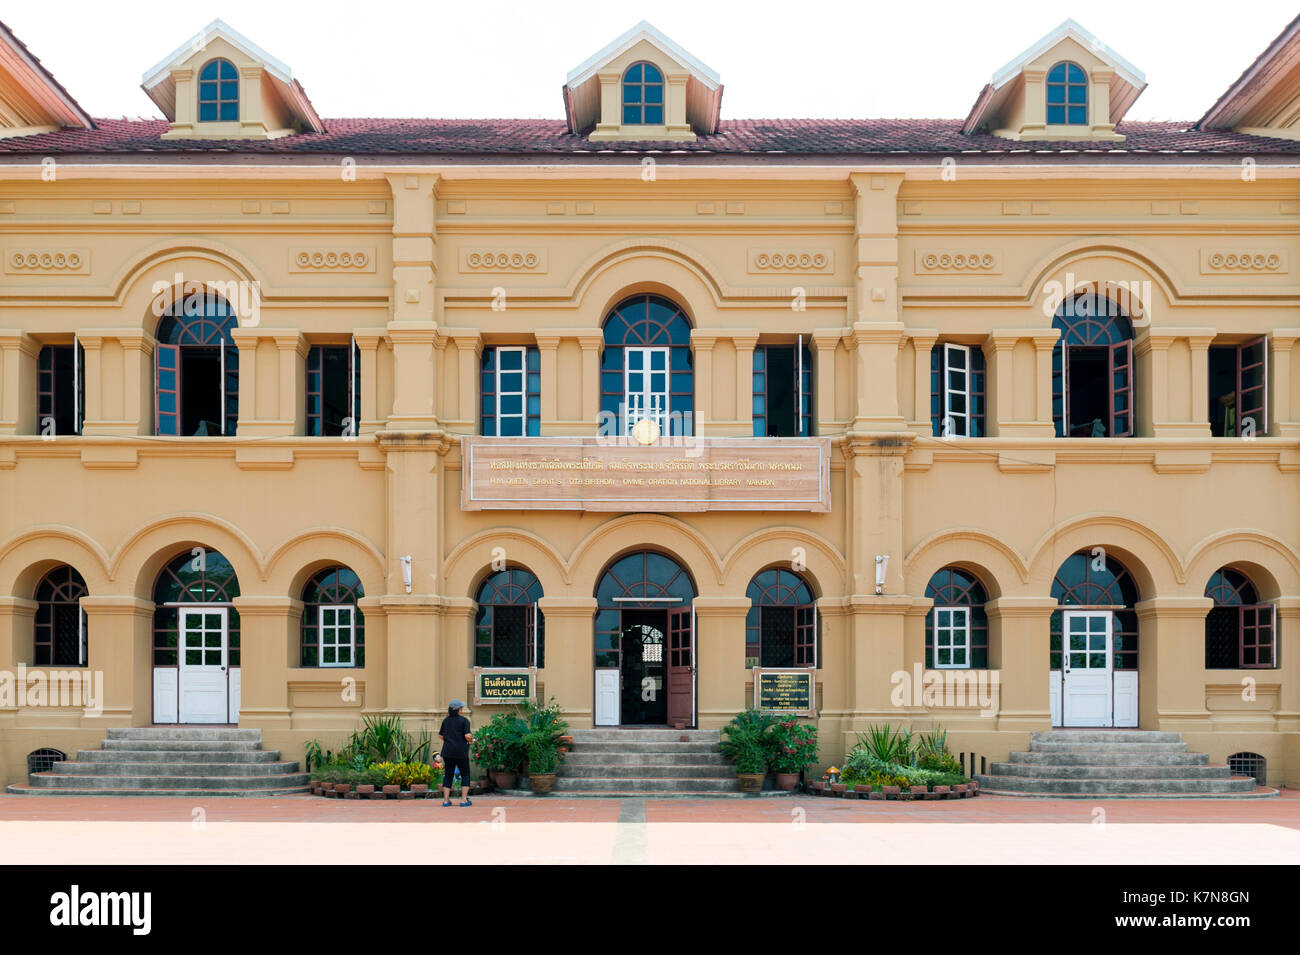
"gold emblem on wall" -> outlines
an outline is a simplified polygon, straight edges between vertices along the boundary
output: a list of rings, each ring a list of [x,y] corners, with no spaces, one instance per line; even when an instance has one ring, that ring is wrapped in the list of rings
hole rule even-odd
[[[90,274],[90,250],[86,248],[40,249],[10,248],[5,250],[5,272],[9,274],[39,273]]]
[[[749,273],[791,272],[818,273],[829,273],[833,271],[834,265],[833,252],[828,249],[758,249],[752,248],[748,250]]]
[[[1288,269],[1286,253],[1279,249],[1202,249],[1200,255],[1200,270],[1202,274],[1236,273],[1240,274],[1259,273],[1286,273]]]
[[[320,272],[325,271],[374,272],[376,268],[374,248],[317,249],[298,247],[290,250],[290,272]]]
[[[547,256],[545,250],[529,249],[491,249],[476,248],[460,250],[460,272],[495,272],[546,273],[548,269]]]
[[[966,249],[918,249],[915,254],[915,274],[936,273],[965,273],[998,274],[1002,271],[1001,252],[994,250]]]

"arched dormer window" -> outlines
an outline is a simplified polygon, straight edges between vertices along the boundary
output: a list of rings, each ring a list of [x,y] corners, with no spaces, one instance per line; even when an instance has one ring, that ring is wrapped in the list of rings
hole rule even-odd
[[[693,374],[690,344],[691,324],[684,312],[668,299],[653,295],[638,295],[622,302],[607,316],[603,328],[605,346],[602,356],[601,381],[601,421],[619,421],[618,434],[630,435],[639,421],[650,418],[658,425],[658,434],[676,436],[693,434]]]
[[[1128,437],[1134,435],[1133,380],[1134,374],[1132,357],[1133,327],[1123,308],[1113,299],[1090,290],[1063,302],[1056,312],[1052,326],[1061,330],[1061,336],[1053,350],[1053,416],[1058,437]]]
[[[200,122],[239,121],[239,85],[238,72],[232,63],[224,59],[214,59],[203,66],[199,73],[198,96],[198,118]]]
[[[640,62],[629,67],[623,78],[623,123],[633,125],[664,125],[664,84],[662,74],[657,67],[649,63]]]
[[[1047,125],[1088,125],[1088,80],[1086,72],[1075,63],[1066,61],[1057,64],[1049,70],[1046,83]]]

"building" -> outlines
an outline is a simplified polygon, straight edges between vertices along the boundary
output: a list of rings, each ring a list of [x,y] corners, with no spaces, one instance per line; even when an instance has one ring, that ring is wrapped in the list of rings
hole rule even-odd
[[[647,24],[640,24],[567,75],[564,121],[322,120],[290,68],[218,20],[143,76],[164,120],[93,120],[7,29],[0,38],[0,692],[0,770],[14,783],[34,750],[93,748],[114,725],[237,722],[292,755],[310,738],[337,739],[373,710],[436,719],[452,697],[508,698],[517,686],[561,702],[572,725],[722,725],[763,689],[815,713],[829,764],[872,722],[944,727],[962,760],[999,760],[1051,725],[1170,729],[1215,760],[1263,758],[1270,783],[1300,785],[1300,372],[1293,350],[1300,333],[1300,20],[1294,21],[1198,121],[1126,122],[1145,76],[1070,20],[993,75],[964,120],[725,120],[720,75]],[[44,694],[100,674],[94,705]]]

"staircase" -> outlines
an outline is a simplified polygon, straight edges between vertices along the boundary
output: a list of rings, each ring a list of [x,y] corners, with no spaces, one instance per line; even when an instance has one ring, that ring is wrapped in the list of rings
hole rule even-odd
[[[557,794],[628,796],[655,794],[663,796],[711,796],[739,794],[739,786],[734,767],[719,753],[720,733],[716,730],[599,728],[571,730],[575,748],[562,759],[553,788]]]
[[[10,785],[9,794],[44,795],[238,796],[283,795],[307,791],[310,775],[299,771],[298,762],[281,761],[279,752],[262,750],[261,729],[170,727],[110,728],[100,750],[78,750],[75,761],[56,762],[49,772],[30,773],[28,785]]]
[[[1258,793],[1255,779],[1231,775],[1228,766],[1210,766],[1208,754],[1189,753],[1180,733],[1130,730],[1070,730],[1032,733],[1029,752],[1011,752],[1008,762],[993,762],[990,774],[975,776],[983,793],[999,795],[1038,796],[1062,798],[1205,797],[1248,797],[1277,795],[1275,791]]]

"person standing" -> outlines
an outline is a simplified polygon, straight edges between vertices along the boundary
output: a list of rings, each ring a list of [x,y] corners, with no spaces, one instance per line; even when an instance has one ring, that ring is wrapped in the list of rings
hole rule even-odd
[[[442,787],[445,807],[451,806],[451,793],[455,770],[459,768],[462,782],[463,800],[459,805],[465,807],[473,805],[469,799],[470,781],[469,744],[472,740],[471,723],[462,713],[466,704],[457,698],[449,703],[448,713],[439,730],[439,735],[442,740],[441,754],[444,762],[444,776]]]

